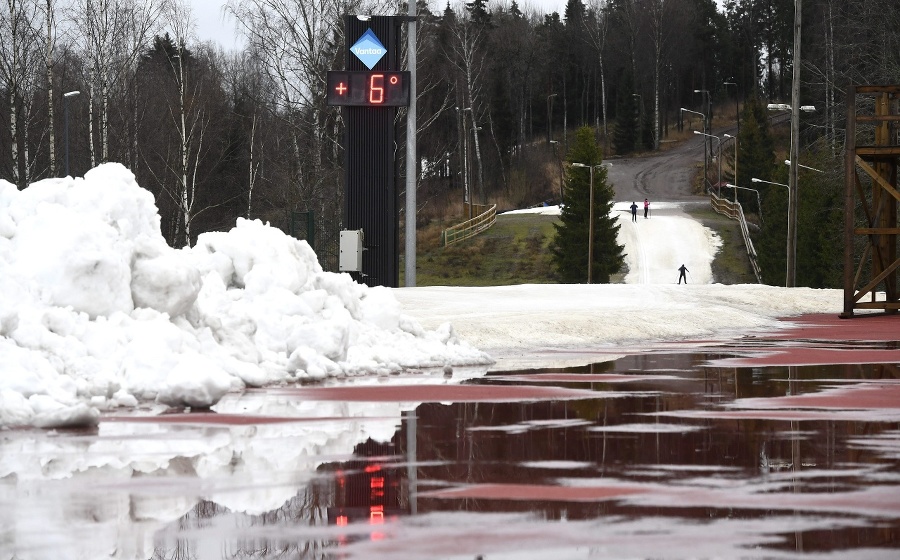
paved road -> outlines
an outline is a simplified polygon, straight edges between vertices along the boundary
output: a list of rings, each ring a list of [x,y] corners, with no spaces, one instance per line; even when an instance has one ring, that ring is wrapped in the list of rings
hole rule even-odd
[[[641,157],[611,158],[607,160],[613,165],[608,170],[608,177],[616,192],[616,201],[632,200],[641,201],[646,197],[652,202],[703,202],[705,197],[691,193],[691,180],[697,164],[703,161],[704,137],[694,136],[667,150]]]

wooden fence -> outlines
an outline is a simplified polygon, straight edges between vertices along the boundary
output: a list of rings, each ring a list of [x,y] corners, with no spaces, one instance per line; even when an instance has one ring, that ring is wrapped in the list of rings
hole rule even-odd
[[[752,268],[758,283],[762,283],[761,272],[758,262],[758,256],[750,236],[748,227],[744,215],[742,207],[739,203],[732,202],[724,198],[717,196],[714,192],[710,191],[709,195],[712,208],[718,213],[726,216],[739,222],[742,234]]]
[[[441,244],[445,247],[452,244],[472,237],[490,228],[496,222],[496,204],[488,206],[484,205],[472,205],[472,209],[473,213],[478,212],[478,215],[464,222],[446,229],[441,232]]]

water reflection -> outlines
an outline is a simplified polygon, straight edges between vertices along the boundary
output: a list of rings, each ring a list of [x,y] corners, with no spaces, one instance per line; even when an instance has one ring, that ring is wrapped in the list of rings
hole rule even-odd
[[[137,463],[149,460],[135,447],[118,485],[102,484],[100,492],[117,500],[105,516],[117,516],[115,542],[144,538],[151,546],[112,547],[111,557],[163,558],[469,558],[498,555],[576,558],[595,556],[709,557],[777,556],[814,551],[866,557],[900,545],[900,402],[880,408],[861,398],[867,388],[888,394],[900,381],[895,365],[861,364],[834,366],[730,367],[717,365],[734,353],[640,354],[581,368],[497,373],[465,381],[470,387],[557,387],[586,391],[583,397],[495,402],[490,398],[451,403],[440,398],[441,380],[434,379],[434,397],[418,404],[406,401],[398,384],[396,402],[363,404],[355,413],[333,388],[332,401],[294,405],[285,393],[254,392],[232,402],[219,412],[290,415],[298,423],[262,424],[252,418],[243,425],[180,425],[114,437],[92,434],[78,452],[89,456],[105,445],[160,441],[161,467],[138,477]],[[28,505],[19,473],[3,478],[3,506]],[[21,548],[21,532],[5,532],[1,543],[19,558],[50,556]],[[50,501],[95,498],[98,494],[69,488],[70,494],[50,492],[39,498]],[[6,435],[3,452],[25,452],[25,439]],[[72,476],[97,484],[103,474],[86,470]],[[830,399],[816,402],[784,400],[824,395]],[[194,505],[171,517],[182,502],[193,499]],[[60,455],[76,449],[63,446]]]

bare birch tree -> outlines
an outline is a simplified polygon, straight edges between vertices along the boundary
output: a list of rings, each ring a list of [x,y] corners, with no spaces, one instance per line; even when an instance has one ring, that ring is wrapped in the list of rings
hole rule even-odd
[[[48,127],[49,170],[51,175],[56,175],[55,148],[55,138],[54,97],[53,76],[56,36],[55,0],[46,0],[44,7],[45,24],[44,47],[43,53],[45,66],[47,95]]]
[[[177,108],[169,110],[179,136],[179,160],[175,170],[177,189],[174,198],[178,201],[181,218],[176,221],[175,237],[177,242],[183,225],[184,245],[190,245],[191,235],[191,224],[196,196],[196,174],[198,161],[202,151],[206,117],[201,109],[189,110],[186,97],[188,75],[186,71],[187,55],[185,48],[189,41],[194,35],[196,25],[191,8],[182,0],[168,0],[164,10],[164,20],[167,28],[172,31],[177,53],[169,57],[168,62],[174,73],[178,92]],[[192,84],[191,100],[198,100],[201,96],[200,83]]]
[[[33,102],[39,74],[37,70],[40,57],[40,29],[39,4],[37,0],[5,0],[0,17],[0,84],[6,93],[9,113],[9,124],[8,129],[10,153],[10,162],[9,175],[19,188],[24,188],[30,182],[33,163],[30,156],[29,143],[29,127],[33,114]]]
[[[651,39],[653,46],[653,68],[654,106],[653,137],[654,149],[659,149],[661,127],[660,116],[660,104],[661,72],[671,31],[675,24],[672,20],[671,0],[649,0],[649,18]]]
[[[482,205],[486,203],[486,197],[483,181],[483,168],[479,136],[479,122],[484,122],[485,108],[482,103],[481,92],[483,85],[483,73],[485,69],[484,54],[482,50],[483,28],[472,23],[467,12],[457,18],[452,27],[453,41],[447,54],[449,60],[458,72],[460,83],[458,88],[462,98],[461,115],[463,119],[463,132],[467,129],[465,125],[466,113],[470,113],[478,173],[479,198]],[[463,144],[467,144],[467,137]]]
[[[290,212],[302,208],[315,211],[321,222],[328,215],[334,215],[335,210],[327,211],[326,188],[331,178],[323,169],[322,150],[328,130],[323,118],[326,71],[335,66],[337,56],[334,39],[343,35],[341,19],[346,7],[338,0],[231,0],[226,7],[234,15],[241,31],[247,38],[249,48],[258,53],[262,69],[277,86],[277,92],[272,100],[276,113],[287,125],[292,156],[290,183],[284,193],[285,205]]]
[[[606,81],[604,59],[604,54],[609,27],[610,16],[608,0],[590,0],[588,5],[590,13],[584,20],[588,37],[592,47],[595,49],[600,73],[601,104],[603,117],[603,131],[605,150],[609,153],[609,138],[608,129]],[[596,126],[599,128],[599,121]]]
[[[163,4],[162,0],[77,0],[69,14],[80,38],[80,49],[87,65],[86,81],[89,86],[89,126],[91,166],[109,159],[109,113],[110,99],[114,88],[125,81],[125,77],[135,70],[138,57],[158,28],[160,16]],[[98,121],[99,130],[94,131],[94,120]],[[99,156],[97,152],[97,143],[99,143]]]

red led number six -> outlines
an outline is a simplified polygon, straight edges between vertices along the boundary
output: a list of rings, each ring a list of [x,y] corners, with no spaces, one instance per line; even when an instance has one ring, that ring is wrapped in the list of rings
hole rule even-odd
[[[376,104],[380,104],[384,102],[384,74],[371,74],[369,82],[369,103]]]

